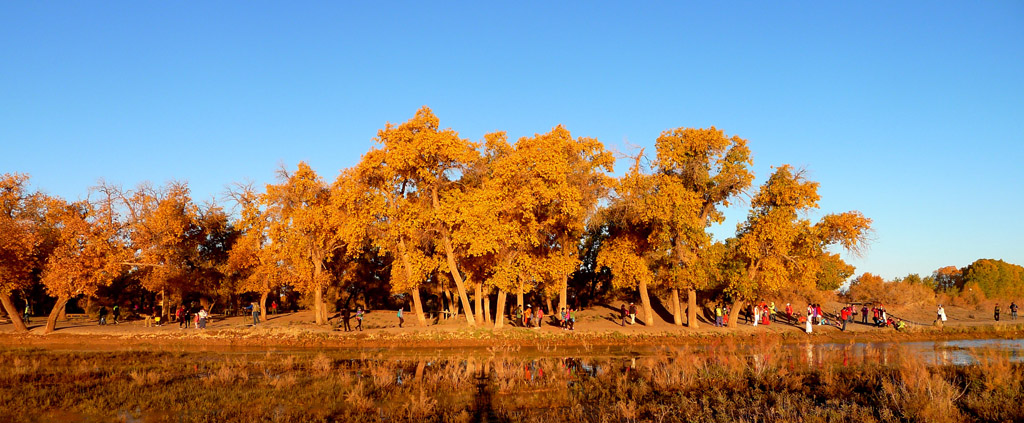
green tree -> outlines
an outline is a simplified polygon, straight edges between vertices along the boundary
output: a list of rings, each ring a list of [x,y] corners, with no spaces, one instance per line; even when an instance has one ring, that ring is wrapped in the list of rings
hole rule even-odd
[[[1016,298],[1024,296],[1024,267],[1006,262],[1002,260],[988,259],[979,259],[961,270],[964,285],[975,284],[982,290],[987,298]]]

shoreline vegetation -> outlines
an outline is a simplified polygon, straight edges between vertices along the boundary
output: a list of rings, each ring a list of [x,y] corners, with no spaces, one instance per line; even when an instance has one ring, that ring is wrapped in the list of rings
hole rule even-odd
[[[60,348],[12,348],[0,343],[0,359],[8,370],[0,373],[0,404],[10,421],[94,421],[183,422],[216,421],[321,422],[344,421],[389,422],[666,422],[677,421],[844,422],[955,422],[1022,421],[1024,410],[1019,405],[1024,398],[1024,365],[1012,360],[1009,352],[992,349],[971,349],[976,364],[965,366],[946,364],[930,365],[907,349],[866,347],[856,354],[853,344],[822,349],[790,348],[762,340],[753,351],[733,337],[705,351],[695,344],[655,350],[649,355],[626,357],[577,356],[561,350],[546,356],[531,356],[514,349],[492,350],[488,356],[461,355],[442,350],[414,357],[396,357],[382,351],[354,356],[330,350],[250,352],[126,349],[67,350]]]
[[[363,331],[347,332],[308,322],[313,311],[274,314],[253,327],[251,316],[212,317],[206,329],[179,329],[176,323],[148,328],[141,319],[100,326],[89,318],[73,318],[60,324],[57,331],[44,335],[42,323],[33,322],[28,333],[15,332],[9,324],[0,324],[0,361],[8,371],[0,372],[0,405],[11,422],[64,421],[202,422],[514,422],[794,422],[950,422],[1024,421],[1024,366],[1015,352],[988,344],[915,347],[917,341],[984,339],[1024,339],[1024,319],[994,322],[978,308],[947,307],[951,319],[942,327],[914,323],[902,332],[853,322],[846,329],[815,325],[813,335],[790,323],[722,328],[707,323],[694,330],[662,321],[651,327],[640,324],[620,327],[604,305],[582,310],[576,331],[563,330],[550,323],[541,328],[466,328],[457,316],[425,327],[398,323],[394,312],[377,309],[366,314]],[[893,308],[893,312],[909,321],[922,321],[932,313],[928,308]],[[968,356],[967,366],[954,357]]]

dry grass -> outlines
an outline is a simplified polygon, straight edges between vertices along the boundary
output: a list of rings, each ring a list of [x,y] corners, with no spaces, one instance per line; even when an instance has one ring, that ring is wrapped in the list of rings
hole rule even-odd
[[[0,349],[0,364],[10,371],[0,372],[0,405],[5,411],[5,421],[71,420],[216,421],[368,421],[463,422],[478,421],[487,413],[491,421],[576,422],[742,421],[869,422],[923,421],[934,422],[1023,421],[1024,368],[1005,354],[977,350],[974,355],[979,364],[970,366],[928,366],[901,351],[868,348],[854,355],[849,345],[825,349],[812,344],[784,347],[765,338],[752,350],[727,339],[704,346],[663,348],[643,357],[591,359],[541,357],[529,360],[505,355],[480,358],[428,357],[406,360],[390,360],[377,354],[354,358],[337,357],[328,352],[268,354],[136,352],[69,352]]]

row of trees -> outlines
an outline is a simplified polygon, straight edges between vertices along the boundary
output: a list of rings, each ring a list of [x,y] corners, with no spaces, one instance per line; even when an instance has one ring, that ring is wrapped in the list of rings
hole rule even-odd
[[[882,277],[869,273],[865,273],[853,279],[845,294],[851,301],[896,304],[917,304],[935,302],[944,299],[965,305],[975,305],[986,299],[1000,299],[1011,300],[1024,298],[1024,267],[1000,260],[988,259],[979,259],[965,267],[945,266],[924,277],[917,274],[912,274],[887,281]]]
[[[831,248],[835,246],[854,252],[864,245],[872,222],[857,211],[826,215],[814,223],[805,216],[818,205],[817,184],[789,165],[778,166],[762,187],[751,194],[751,155],[746,141],[716,129],[679,128],[661,133],[653,160],[640,152],[623,178],[610,177],[615,157],[596,139],[572,136],[563,126],[511,143],[503,132],[487,134],[480,143],[462,139],[453,129],[442,129],[430,109],[422,108],[407,123],[388,125],[377,133],[377,145],[330,184],[303,162],[294,170],[280,170],[278,181],[261,190],[249,185],[235,185],[229,192],[237,211],[232,217],[217,205],[196,206],[185,183],[171,183],[159,189],[144,185],[130,191],[103,183],[85,200],[74,203],[28,191],[26,175],[4,174],[0,245],[0,300],[21,331],[10,293],[40,283],[57,301],[46,327],[50,331],[68,299],[94,296],[98,288],[127,277],[160,296],[165,313],[167,297],[199,292],[208,300],[247,292],[259,294],[263,305],[270,293],[285,289],[303,294],[319,325],[328,321],[331,293],[365,291],[366,285],[383,286],[410,303],[417,320],[425,325],[423,292],[434,292],[471,326],[484,322],[496,293],[495,327],[500,327],[509,294],[522,306],[527,293],[558,302],[558,308],[569,306],[571,296],[595,296],[597,286],[638,292],[647,324],[654,324],[651,293],[670,293],[674,324],[696,326],[699,296],[734,301],[734,314],[745,302],[792,288],[836,290],[854,271]],[[722,210],[750,195],[750,213],[733,238],[717,243],[707,230],[724,219]],[[686,308],[680,302],[680,291],[687,294]]]

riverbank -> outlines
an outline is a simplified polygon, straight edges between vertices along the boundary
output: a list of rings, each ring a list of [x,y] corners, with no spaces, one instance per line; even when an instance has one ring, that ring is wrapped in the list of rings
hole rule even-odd
[[[549,324],[542,328],[505,327],[497,330],[490,327],[466,327],[464,319],[451,319],[424,327],[408,323],[401,328],[388,323],[389,315],[382,312],[370,313],[364,323],[364,330],[348,332],[307,323],[311,316],[307,311],[273,316],[255,327],[249,317],[215,318],[206,329],[182,328],[175,324],[147,328],[141,320],[102,326],[86,320],[62,322],[56,332],[44,336],[39,325],[33,325],[29,334],[15,334],[10,325],[0,325],[0,345],[10,346],[75,349],[86,348],[105,348],[118,349],[168,346],[197,347],[307,348],[358,349],[402,349],[406,350],[468,348],[489,349],[624,346],[694,345],[725,341],[733,342],[826,343],[909,341],[994,338],[1015,339],[1024,337],[1024,319],[1006,322],[951,321],[942,327],[914,325],[903,331],[855,323],[849,324],[846,331],[830,326],[815,326],[812,334],[805,334],[801,327],[785,323],[758,326],[742,325],[732,328],[703,325],[696,329],[664,323],[653,327],[634,325],[621,326],[590,313],[583,313],[575,331],[567,331]]]
[[[237,350],[165,349],[148,350],[127,342],[128,349],[113,351],[100,345],[89,351],[48,348],[10,348],[0,344],[0,361],[8,367],[0,375],[0,404],[8,421],[267,422],[315,421],[420,422],[569,422],[648,421],[881,422],[908,421],[949,422],[1016,421],[1022,420],[1024,366],[1010,359],[1016,354],[995,349],[972,350],[976,366],[930,365],[918,352],[900,347],[878,348],[848,344],[809,346],[762,343],[757,346],[723,342],[711,351],[692,346],[659,349],[648,355],[603,356],[597,347],[591,355],[577,356],[552,346],[552,354],[539,357],[503,350],[484,356],[435,350],[431,356],[405,357],[374,353],[357,356],[331,349],[241,351]]]

